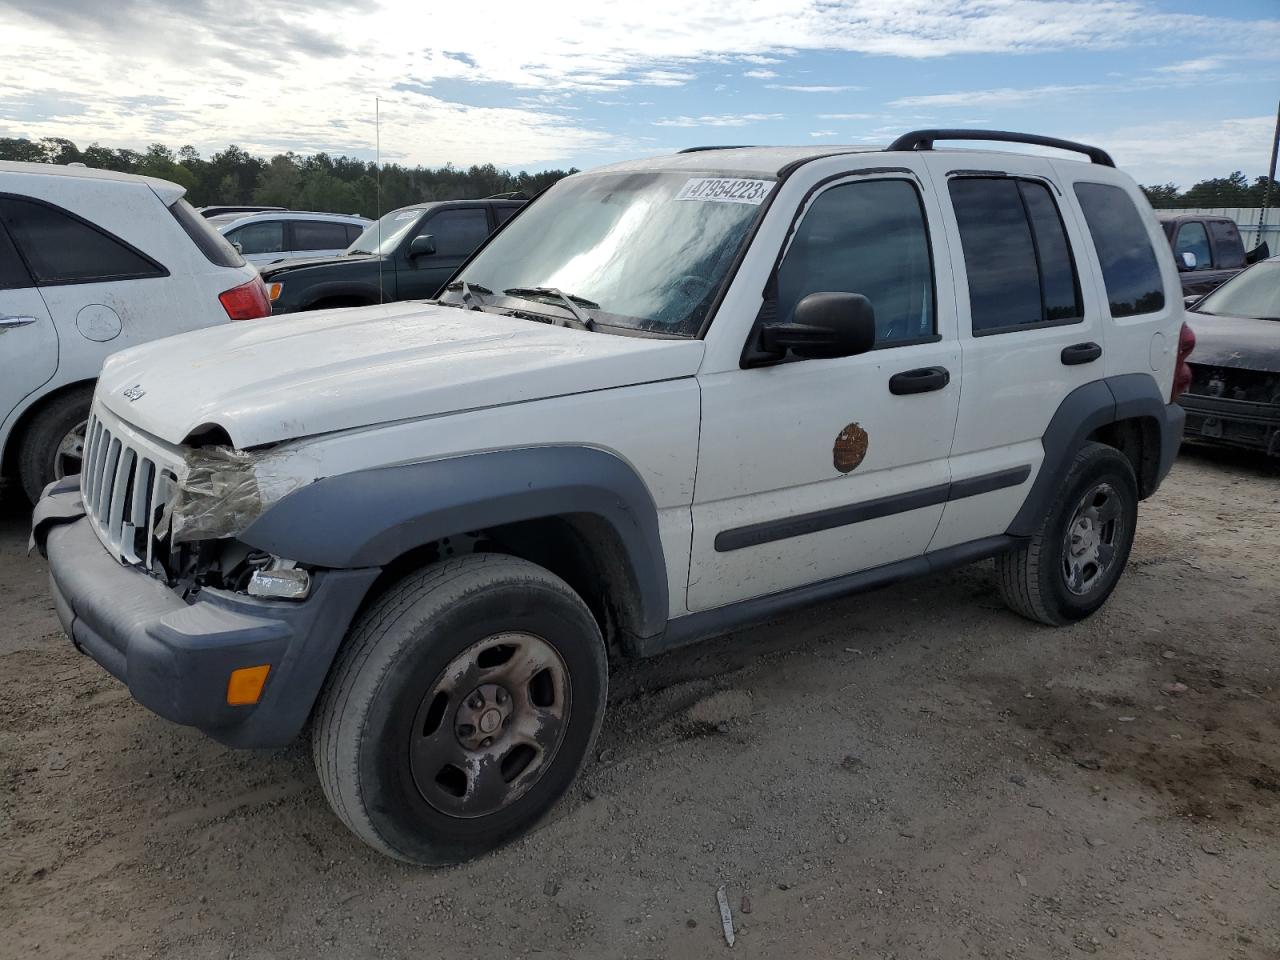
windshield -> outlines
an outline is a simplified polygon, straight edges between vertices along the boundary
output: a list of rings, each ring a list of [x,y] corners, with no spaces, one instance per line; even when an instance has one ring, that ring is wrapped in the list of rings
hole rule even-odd
[[[1257,318],[1280,320],[1280,262],[1263,262],[1250,267],[1209,294],[1193,308],[1196,313],[1213,315]]]
[[[560,181],[503,229],[457,277],[474,288],[560,304],[565,296],[586,307],[595,322],[685,337],[696,337],[714,297],[774,185],[773,179],[745,179],[704,173],[649,172],[584,175]],[[455,283],[446,298],[462,296]]]
[[[399,244],[425,213],[424,208],[394,211],[385,215],[379,220],[368,226],[364,231],[345,251],[346,255],[359,254],[375,254],[388,255],[393,252]]]

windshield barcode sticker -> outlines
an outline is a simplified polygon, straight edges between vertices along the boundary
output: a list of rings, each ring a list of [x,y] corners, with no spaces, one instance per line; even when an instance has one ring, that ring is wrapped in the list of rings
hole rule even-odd
[[[753,205],[761,204],[773,186],[773,181],[754,179],[728,178],[695,178],[687,181],[676,196],[676,200],[687,200],[741,203]]]

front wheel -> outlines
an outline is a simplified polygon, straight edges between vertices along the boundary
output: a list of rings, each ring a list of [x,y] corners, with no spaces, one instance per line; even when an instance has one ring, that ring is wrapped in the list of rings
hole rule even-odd
[[[588,755],[603,716],[607,686],[607,656],[599,627],[585,603],[564,581],[533,563],[497,554],[477,554],[431,565],[400,580],[360,616],[321,696],[313,732],[313,753],[321,784],[335,812],[364,842],[389,855],[415,864],[438,865],[468,860],[524,833],[546,813],[569,788]]]
[[[86,433],[93,394],[93,385],[67,391],[49,401],[35,413],[22,435],[18,455],[18,474],[25,493],[33,504],[38,501],[45,487],[52,482],[81,472]]]
[[[1080,620],[1099,610],[1114,589],[1127,562],[1136,529],[1138,497],[1136,480],[1129,460],[1115,448],[1099,443],[1087,443],[1076,456],[1037,532],[1019,547],[996,558],[998,584],[1005,603],[1023,616],[1050,625],[1062,625]]]

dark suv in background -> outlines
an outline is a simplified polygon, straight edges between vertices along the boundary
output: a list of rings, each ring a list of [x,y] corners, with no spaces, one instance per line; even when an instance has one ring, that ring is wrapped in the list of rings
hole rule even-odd
[[[433,297],[450,276],[490,234],[514,214],[525,202],[521,196],[505,195],[499,198],[419,203],[391,211],[373,224],[340,256],[293,261],[261,270],[275,314]]]

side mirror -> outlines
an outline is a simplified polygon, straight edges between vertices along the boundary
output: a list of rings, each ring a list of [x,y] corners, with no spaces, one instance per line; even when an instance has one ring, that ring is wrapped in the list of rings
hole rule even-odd
[[[243,250],[241,242],[237,240],[231,240],[231,245],[233,246],[237,253],[243,254]]]
[[[876,333],[874,310],[869,300],[862,295],[840,292],[823,292],[806,295],[796,306],[792,322],[764,325],[760,332],[760,344],[763,351],[781,357],[789,349],[799,356],[807,358],[833,358],[857,355],[868,351],[874,346]]]
[[[1184,251],[1180,256],[1179,269],[1183,271],[1192,271],[1197,268],[1198,262],[1196,255],[1188,251]]]
[[[421,235],[414,238],[410,244],[408,254],[411,259],[435,254],[436,250],[433,235]]]

